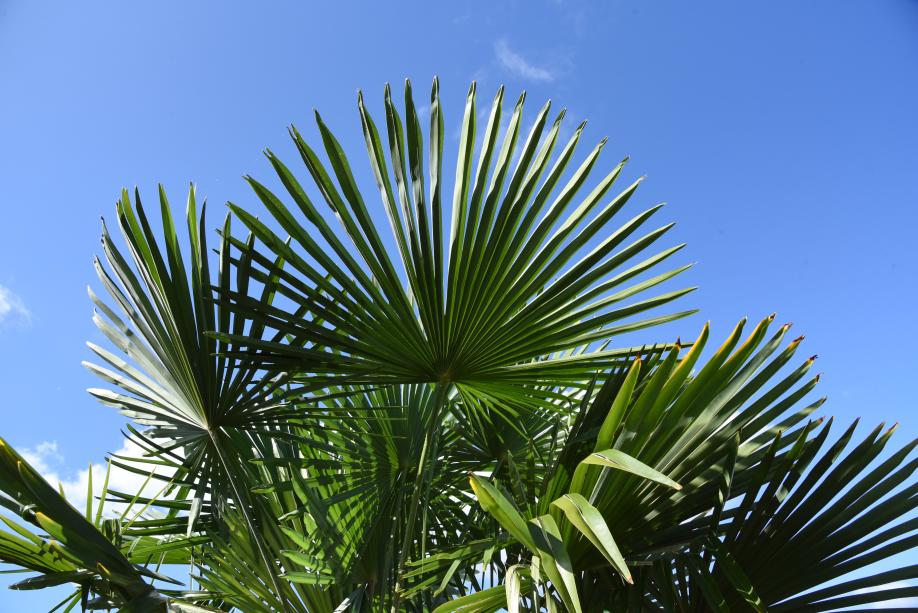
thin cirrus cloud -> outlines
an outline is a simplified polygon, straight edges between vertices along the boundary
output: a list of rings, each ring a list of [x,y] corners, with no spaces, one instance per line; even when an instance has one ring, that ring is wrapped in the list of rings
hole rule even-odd
[[[496,56],[499,63],[502,67],[511,73],[525,80],[544,82],[550,82],[554,80],[556,75],[552,71],[547,68],[533,64],[522,55],[511,48],[505,39],[501,39],[496,42],[494,47]]]
[[[0,284],[0,324],[11,322],[16,322],[22,324],[28,324],[31,320],[31,315],[20,297],[4,286]]]

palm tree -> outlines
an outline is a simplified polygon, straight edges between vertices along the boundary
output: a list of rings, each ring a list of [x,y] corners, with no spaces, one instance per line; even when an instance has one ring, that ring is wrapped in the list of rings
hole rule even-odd
[[[784,343],[789,325],[772,332],[772,315],[743,337],[744,322],[705,360],[708,326],[692,344],[623,345],[618,336],[681,318],[692,311],[658,311],[693,289],[665,289],[687,266],[663,266],[683,246],[655,247],[673,224],[643,230],[660,205],[618,222],[640,181],[607,198],[626,161],[587,186],[605,140],[572,166],[583,124],[561,145],[563,111],[550,123],[547,103],[524,135],[522,95],[504,124],[504,90],[497,91],[476,152],[477,91],[470,87],[461,124],[451,206],[443,204],[443,114],[436,79],[431,93],[427,145],[409,83],[405,84],[404,119],[385,88],[386,142],[359,96],[358,109],[372,172],[391,231],[391,253],[340,145],[317,113],[322,154],[290,127],[309,182],[267,151],[280,190],[247,176],[266,218],[229,204],[248,235],[234,235],[229,215],[221,228],[217,256],[211,259],[193,187],[188,195],[186,253],[161,189],[162,240],[152,230],[138,194],[123,193],[116,211],[128,258],[102,227],[106,265],[95,263],[109,302],[92,293],[96,323],[115,349],[89,344],[104,365],[86,364],[112,387],[89,392],[133,420],[128,434],[146,453],[134,458],[111,457],[110,465],[163,484],[157,493],[103,491],[98,507],[80,515],[7,445],[0,448],[0,500],[19,520],[0,533],[0,560],[39,574],[13,586],[22,589],[75,582],[77,590],[61,605],[145,610],[341,611],[646,610],[831,610],[916,595],[917,566],[880,571],[874,565],[915,545],[914,443],[885,453],[892,430],[877,429],[845,455],[854,427],[829,443],[830,421],[814,415],[823,402],[808,399],[819,378],[808,376],[814,358],[791,366],[801,339]],[[167,571],[189,572],[188,587],[162,586]],[[105,501],[140,511],[103,512]]]

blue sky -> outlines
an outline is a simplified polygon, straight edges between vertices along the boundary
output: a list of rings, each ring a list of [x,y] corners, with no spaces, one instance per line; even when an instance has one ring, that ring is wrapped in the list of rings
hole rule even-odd
[[[553,2],[455,3],[449,8],[379,3],[347,8],[284,1],[245,6],[233,3],[36,3],[0,1],[0,379],[0,435],[41,461],[46,469],[77,488],[82,468],[122,445],[120,416],[96,404],[83,390],[97,383],[79,364],[90,355],[84,341],[97,340],[85,287],[94,282],[91,258],[98,252],[99,216],[111,216],[120,187],[137,185],[151,200],[160,181],[178,205],[190,180],[212,205],[211,225],[216,226],[226,200],[255,207],[241,174],[271,175],[261,151],[266,146],[294,160],[284,127],[292,122],[311,129],[311,109],[318,108],[348,150],[363,156],[354,95],[361,88],[379,113],[383,84],[410,78],[423,96],[434,74],[440,76],[448,126],[459,122],[467,84],[476,79],[484,103],[503,82],[512,98],[525,88],[532,113],[546,97],[567,108],[570,126],[588,117],[587,140],[609,136],[606,163],[630,154],[629,173],[649,176],[639,193],[643,205],[666,200],[676,240],[689,242],[685,257],[698,263],[687,279],[701,288],[684,301],[702,312],[669,328],[674,336],[691,337],[709,319],[717,339],[742,316],[758,319],[773,311],[807,336],[806,347],[818,355],[826,410],[846,422],[860,415],[869,423],[901,421],[900,444],[918,434],[913,388],[918,368],[913,342],[918,336],[918,253],[914,236],[918,215],[918,1],[723,2]],[[0,611],[43,607],[44,597],[0,592]]]

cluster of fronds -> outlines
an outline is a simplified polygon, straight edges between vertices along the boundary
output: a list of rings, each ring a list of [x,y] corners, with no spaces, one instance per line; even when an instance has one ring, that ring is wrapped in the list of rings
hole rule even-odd
[[[658,247],[672,224],[648,227],[660,205],[618,221],[641,181],[613,191],[627,160],[589,183],[605,141],[574,163],[584,125],[562,140],[563,110],[552,119],[547,103],[523,130],[524,95],[506,117],[502,88],[479,135],[474,85],[466,98],[451,196],[445,192],[443,111],[435,81],[426,133],[407,84],[402,115],[386,89],[384,139],[360,98],[359,115],[382,208],[368,206],[341,145],[317,114],[318,151],[294,127],[289,130],[306,172],[293,171],[269,151],[276,187],[247,178],[267,215],[231,205],[212,254],[193,188],[187,197],[187,238],[180,238],[163,190],[159,237],[139,200],[125,192],[117,205],[120,248],[104,228],[97,272],[109,299],[92,294],[96,323],[111,347],[89,344],[99,363],[86,365],[109,385],[90,392],[132,420],[129,436],[145,453],[111,460],[112,467],[147,475],[159,493],[102,491],[101,502],[78,513],[6,444],[0,446],[0,502],[23,521],[1,517],[0,560],[36,574],[12,586],[24,590],[73,583],[76,590],[59,606],[132,611],[521,611],[811,611],[834,610],[918,595],[918,567],[871,570],[916,544],[915,444],[884,452],[892,431],[879,428],[853,444],[854,426],[830,439],[831,422],[815,414],[813,359],[795,360],[801,338],[786,343],[787,325],[774,328],[772,315],[746,331],[744,321],[707,357],[708,327],[689,345],[621,346],[628,333],[678,319],[688,313],[667,307],[692,290],[669,287],[688,266],[667,264],[683,245]],[[105,500],[136,511],[103,514]],[[383,212],[392,230],[385,239],[378,228]],[[190,575],[179,584],[164,576],[175,571]]]

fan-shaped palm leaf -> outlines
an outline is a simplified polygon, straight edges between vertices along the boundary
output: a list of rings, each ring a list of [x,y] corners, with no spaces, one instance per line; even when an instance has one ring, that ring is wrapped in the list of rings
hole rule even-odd
[[[385,99],[387,142],[385,146],[361,96],[358,107],[372,169],[400,258],[390,258],[342,148],[317,113],[316,119],[330,171],[296,128],[290,130],[313,185],[342,226],[334,230],[291,170],[270,151],[267,156],[288,193],[293,209],[253,177],[248,179],[259,198],[293,242],[288,242],[241,207],[230,207],[269,249],[288,264],[283,272],[241,240],[235,244],[268,274],[278,276],[278,291],[291,301],[291,307],[260,312],[260,321],[286,334],[289,342],[226,335],[248,359],[255,348],[260,364],[309,376],[303,382],[314,387],[349,376],[349,383],[436,382],[455,385],[462,394],[510,406],[532,406],[531,384],[548,379],[551,386],[588,379],[590,369],[622,357],[627,351],[591,351],[572,356],[563,353],[635,329],[676,318],[686,313],[632,319],[691,290],[681,290],[629,301],[686,269],[681,267],[636,281],[682,247],[642,256],[673,224],[647,232],[640,229],[660,206],[644,211],[618,228],[612,224],[641,181],[602,203],[626,163],[618,164],[585,195],[580,195],[606,141],[602,140],[565,182],[566,172],[584,128],[581,124],[553,160],[564,112],[547,129],[550,105],[541,108],[531,130],[520,145],[524,96],[520,97],[500,138],[504,90],[497,92],[483,136],[476,169],[472,162],[476,129],[476,87],[470,88],[461,130],[448,243],[444,244],[443,114],[436,80],[431,97],[428,160],[426,172],[424,140],[410,85],[406,83],[404,124],[387,87]],[[235,292],[223,296],[248,315],[252,300]]]
[[[253,524],[259,502],[248,493],[255,476],[248,462],[265,443],[259,439],[277,423],[284,409],[273,395],[284,383],[283,375],[257,369],[222,355],[221,343],[206,332],[242,333],[247,322],[213,303],[206,236],[198,216],[193,186],[188,195],[187,224],[191,258],[187,265],[173,223],[170,206],[161,187],[159,195],[165,248],[161,249],[136,193],[134,204],[125,191],[117,206],[118,223],[130,254],[129,264],[103,226],[102,247],[114,277],[96,260],[97,273],[121,315],[89,291],[98,310],[93,321],[127,359],[93,343],[88,345],[108,366],[85,365],[107,382],[120,386],[119,392],[96,388],[89,391],[102,402],[115,407],[146,429],[135,434],[157,459],[170,463],[176,472],[173,478],[193,492],[187,520],[190,531],[206,498],[212,498],[208,507],[218,511],[228,503],[252,508],[241,515],[248,523],[265,568],[275,568],[275,560],[265,549],[260,532]],[[220,249],[217,285],[228,291],[232,286],[229,246],[225,239]],[[249,292],[246,258],[235,269],[235,291]],[[270,281],[264,284],[258,302],[268,309],[274,294]],[[259,335],[260,324],[254,321],[248,332]],[[275,594],[284,592],[275,582]],[[228,217],[223,232],[229,234]]]

